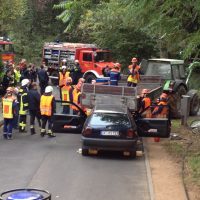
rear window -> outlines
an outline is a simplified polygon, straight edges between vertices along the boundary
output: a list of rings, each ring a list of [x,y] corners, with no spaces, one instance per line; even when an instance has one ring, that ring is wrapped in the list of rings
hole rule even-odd
[[[90,123],[91,126],[101,125],[102,126],[115,125],[119,125],[130,126],[130,122],[126,114],[114,113],[94,113],[91,118]]]

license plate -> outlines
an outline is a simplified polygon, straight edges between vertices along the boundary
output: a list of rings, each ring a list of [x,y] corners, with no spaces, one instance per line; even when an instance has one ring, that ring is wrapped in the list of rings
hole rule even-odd
[[[104,136],[119,136],[119,131],[101,131],[101,135]]]

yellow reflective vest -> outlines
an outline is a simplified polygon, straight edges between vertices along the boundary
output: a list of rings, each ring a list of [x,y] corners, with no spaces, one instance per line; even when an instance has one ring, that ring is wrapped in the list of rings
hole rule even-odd
[[[10,119],[14,118],[13,117],[13,104],[14,98],[11,96],[12,97],[2,98],[3,108],[3,118]]]
[[[52,116],[52,105],[53,95],[49,96],[42,95],[41,98],[40,103],[40,107],[41,115]]]
[[[66,85],[62,87],[61,91],[62,97],[62,101],[70,101],[70,96],[69,92],[72,87],[70,85],[68,86]],[[69,103],[63,102],[62,105],[69,105]]]

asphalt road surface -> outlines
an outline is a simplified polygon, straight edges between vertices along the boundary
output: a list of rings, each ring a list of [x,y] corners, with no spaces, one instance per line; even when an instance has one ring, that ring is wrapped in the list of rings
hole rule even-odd
[[[142,200],[150,200],[148,182],[144,158],[130,159],[125,158],[119,155],[121,154],[112,155],[107,153],[97,156],[84,157],[80,154],[79,149],[81,146],[79,134],[57,134],[57,138],[49,138],[47,137],[41,138],[39,134],[31,136],[30,133],[23,133],[14,132],[14,140],[3,140],[1,134],[0,145],[0,192],[11,189],[18,188],[25,188],[29,187],[49,190],[52,194],[53,200],[57,199],[66,200],[100,200],[104,199],[117,200],[131,200],[135,199]]]
[[[35,135],[31,136],[29,132],[25,133],[19,133],[15,131],[13,140],[6,140],[2,139],[2,134],[0,134],[0,192],[18,188],[38,188],[47,190],[52,193],[53,200],[108,200],[150,200],[150,194],[147,175],[147,171],[144,157],[133,159],[125,158],[119,154],[106,153],[95,156],[83,157],[79,151],[81,147],[80,134],[57,134],[57,138],[40,137],[39,133]],[[58,100],[59,94],[58,90],[54,86],[54,94]],[[1,133],[4,132],[0,128]]]

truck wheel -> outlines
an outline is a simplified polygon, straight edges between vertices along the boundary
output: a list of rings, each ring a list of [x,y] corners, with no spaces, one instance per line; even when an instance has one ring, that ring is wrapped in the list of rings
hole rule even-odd
[[[184,96],[187,92],[184,86],[182,85],[178,87],[176,92],[173,94],[169,96],[169,102],[171,114],[173,118],[180,118],[181,116],[181,98],[183,94]]]
[[[91,83],[93,81],[91,80],[96,80],[97,77],[93,74],[89,74],[85,76],[85,82],[87,83]]]
[[[190,115],[193,115],[194,116],[195,114],[196,116],[199,110],[200,105],[200,101],[198,96],[196,93],[191,100],[190,105]]]
[[[58,79],[55,79],[51,78],[51,83],[55,86],[59,85],[58,84]],[[55,71],[51,73],[51,76],[58,77],[59,75],[60,74],[56,71]]]

